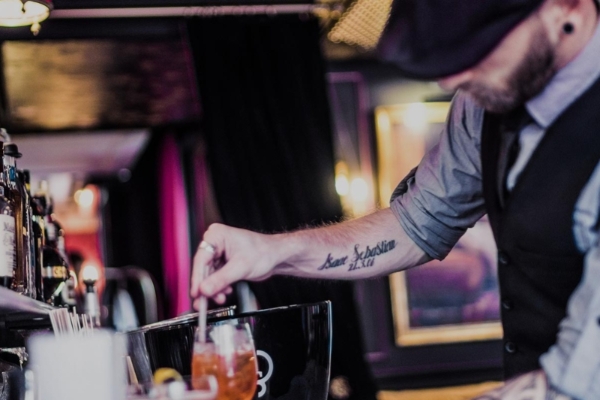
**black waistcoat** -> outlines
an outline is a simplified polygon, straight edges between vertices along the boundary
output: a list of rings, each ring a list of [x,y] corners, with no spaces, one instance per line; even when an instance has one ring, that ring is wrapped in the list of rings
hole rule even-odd
[[[600,79],[559,117],[546,132],[503,207],[499,200],[497,170],[499,146],[498,117],[489,113],[485,114],[482,135],[482,162],[483,188],[487,211],[498,247],[498,270],[501,299],[501,311],[504,334],[504,372],[506,378],[539,368],[539,357],[555,343],[559,323],[566,313],[567,301],[581,279],[583,267],[583,256],[576,247],[573,231],[573,215],[576,202],[600,159]]]

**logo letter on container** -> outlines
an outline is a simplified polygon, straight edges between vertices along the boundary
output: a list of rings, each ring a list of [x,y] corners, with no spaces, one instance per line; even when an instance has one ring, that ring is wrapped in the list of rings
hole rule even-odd
[[[259,398],[265,395],[267,389],[266,385],[267,381],[271,378],[274,368],[273,362],[271,357],[265,352],[261,350],[256,350],[257,357],[261,357],[265,359],[267,363],[267,373],[263,375],[262,371],[259,371],[260,378],[258,381],[258,385],[260,388],[258,395]]]

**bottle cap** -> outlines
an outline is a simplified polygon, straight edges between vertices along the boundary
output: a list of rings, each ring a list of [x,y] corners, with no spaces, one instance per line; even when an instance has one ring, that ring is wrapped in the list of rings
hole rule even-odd
[[[23,154],[19,153],[18,147],[15,143],[4,144],[4,154],[11,157],[17,158],[21,158]]]

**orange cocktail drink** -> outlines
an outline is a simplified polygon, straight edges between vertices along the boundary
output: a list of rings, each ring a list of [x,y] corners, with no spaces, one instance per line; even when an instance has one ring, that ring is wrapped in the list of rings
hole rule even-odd
[[[212,331],[211,343],[195,343],[192,361],[192,387],[196,390],[203,390],[206,380],[202,378],[209,375],[216,376],[218,384],[218,391],[217,400],[251,400],[255,394],[257,383],[257,362],[252,339],[246,326],[234,331],[228,326],[220,330]]]

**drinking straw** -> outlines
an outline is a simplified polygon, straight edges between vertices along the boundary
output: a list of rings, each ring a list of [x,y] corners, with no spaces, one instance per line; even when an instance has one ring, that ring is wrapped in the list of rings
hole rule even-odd
[[[198,334],[200,343],[205,343],[206,339],[206,330],[207,308],[207,299],[205,295],[201,295],[199,299],[198,322]],[[202,280],[206,279],[208,275],[208,265],[204,265],[202,269]]]
[[[132,360],[130,356],[126,357],[128,372],[130,385],[137,385],[139,384],[137,376],[134,367],[132,363]]]

